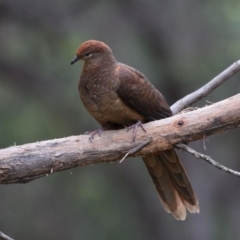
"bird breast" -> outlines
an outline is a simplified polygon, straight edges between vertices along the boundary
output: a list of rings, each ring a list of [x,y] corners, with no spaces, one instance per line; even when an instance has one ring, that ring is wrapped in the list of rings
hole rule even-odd
[[[85,76],[80,78],[79,85],[79,89],[80,97],[85,107],[94,118],[102,125],[108,122],[119,124],[124,126],[128,126],[139,120],[144,122],[143,117],[138,113],[124,104],[120,97],[118,95],[116,91],[118,87],[118,82],[113,78],[115,77],[101,78],[98,74],[98,78],[93,78],[90,76],[86,78]]]

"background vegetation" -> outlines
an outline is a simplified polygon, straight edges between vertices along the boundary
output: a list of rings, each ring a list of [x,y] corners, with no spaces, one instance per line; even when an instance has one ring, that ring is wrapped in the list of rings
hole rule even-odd
[[[170,104],[200,87],[227,67],[240,57],[240,6],[239,1],[233,0],[222,2],[197,0],[171,1],[115,0],[111,1],[73,0],[67,1],[61,0],[23,1],[3,0],[0,5],[0,147],[4,148],[9,146],[79,134],[98,127],[97,123],[88,114],[79,100],[77,84],[82,64],[69,65],[79,44],[88,39],[96,39],[106,42],[112,49],[116,58],[120,61],[132,66],[144,73],[165,96]],[[121,164],[106,164],[84,167],[52,175],[24,185],[0,185],[0,230],[16,239],[48,240],[73,239],[137,239],[141,240],[196,239],[237,239],[240,234],[239,223],[240,217],[240,180],[184,153],[179,153],[200,201],[201,213],[196,215],[188,214],[186,221],[180,223],[163,210],[151,180],[141,160],[136,158],[125,161]],[[227,166],[240,171],[239,146],[239,130],[232,131],[209,137],[206,142],[207,151],[204,150],[202,141],[193,142],[191,146]],[[239,74],[206,98],[209,102],[217,102],[239,92],[240,87]],[[206,104],[205,100],[196,104],[201,107]]]

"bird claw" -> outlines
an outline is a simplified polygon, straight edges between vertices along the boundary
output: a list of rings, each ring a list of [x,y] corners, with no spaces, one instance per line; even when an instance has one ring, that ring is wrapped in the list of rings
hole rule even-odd
[[[128,127],[127,126],[127,131],[128,131],[133,128],[133,137],[132,141],[135,141],[136,135],[136,134],[138,127],[141,127],[143,131],[147,132],[143,126],[144,125],[140,122],[142,121],[137,121],[136,123]]]
[[[84,135],[90,134],[89,140],[91,141],[89,142],[93,142],[94,137],[97,133],[99,137],[101,137],[101,133],[105,130],[102,128],[100,128],[91,132],[85,132]]]

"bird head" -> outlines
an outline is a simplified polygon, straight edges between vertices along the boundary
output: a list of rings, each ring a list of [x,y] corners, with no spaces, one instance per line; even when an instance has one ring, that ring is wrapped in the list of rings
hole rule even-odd
[[[100,41],[92,40],[88,40],[80,45],[77,50],[75,58],[71,61],[71,65],[78,61],[78,60],[82,60],[86,62],[91,62],[101,60],[102,60],[107,56],[111,56],[109,57],[114,58],[111,50],[106,44]]]

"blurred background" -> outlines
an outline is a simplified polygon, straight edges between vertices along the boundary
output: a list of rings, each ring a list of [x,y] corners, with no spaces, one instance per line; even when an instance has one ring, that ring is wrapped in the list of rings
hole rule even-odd
[[[141,71],[163,93],[170,104],[200,87],[240,58],[240,1],[231,0],[220,3],[212,0],[203,1],[125,0],[102,1],[82,0],[44,0],[40,1],[24,0],[20,1],[2,0],[0,6],[0,148],[80,134],[97,128],[98,124],[85,110],[78,96],[77,85],[82,63],[70,65],[79,44],[88,39],[102,40],[111,47],[117,59]],[[101,164],[73,169],[43,178],[24,185],[0,185],[0,230],[15,239],[47,240],[76,239],[136,239],[140,240],[175,239],[181,240],[190,239],[240,239],[240,179],[219,170],[201,160],[181,151],[178,152],[200,201],[201,214],[188,214],[187,219],[181,223],[163,210],[151,180],[141,160],[137,158],[127,160],[120,164]],[[239,146],[239,130],[236,129],[207,138],[205,151],[202,141],[192,142],[190,146],[229,167],[240,171]],[[216,102],[238,93],[240,88],[239,73],[205,99],[194,105],[200,107],[206,105],[206,101]]]

